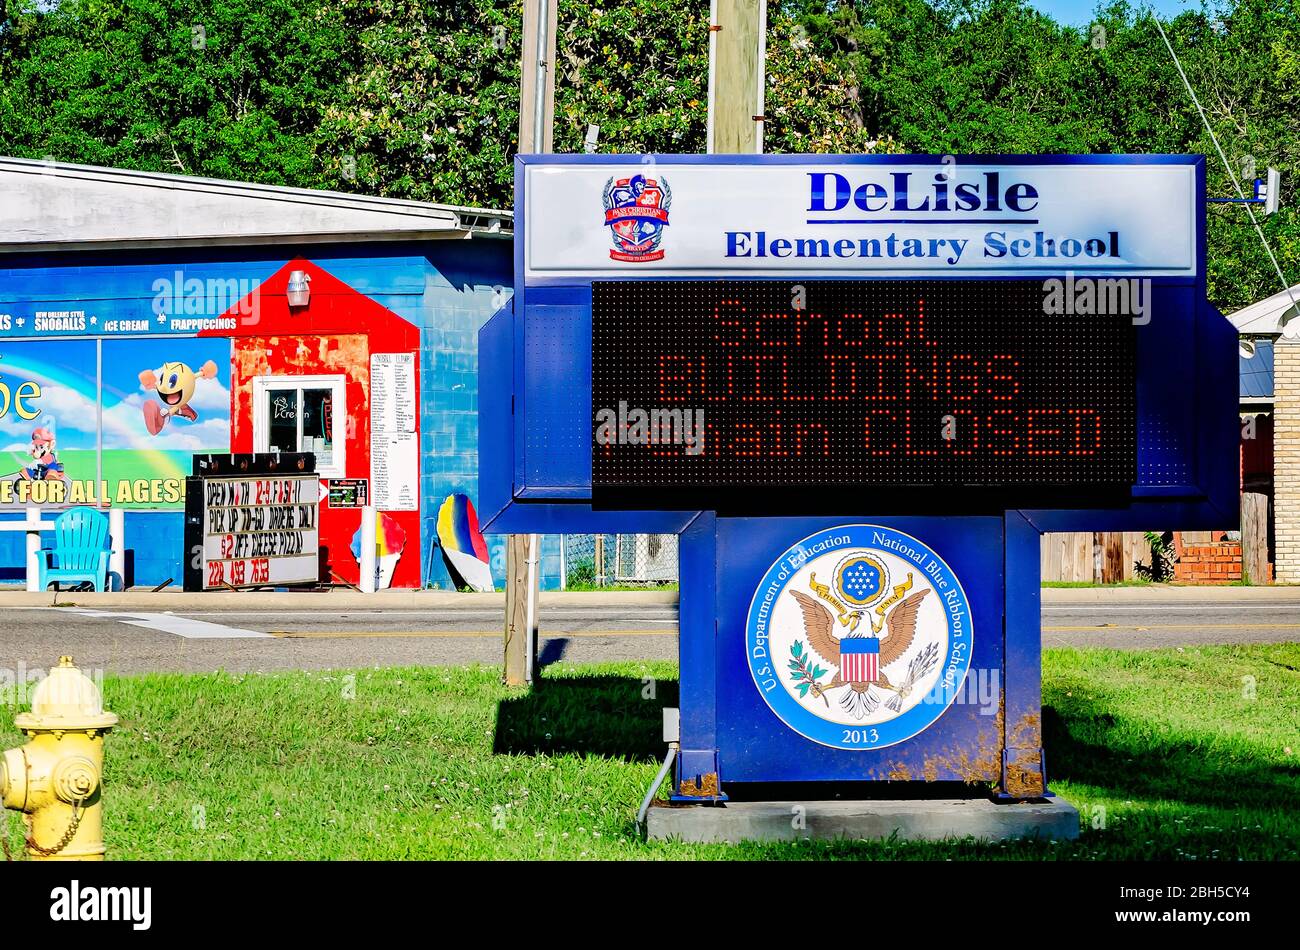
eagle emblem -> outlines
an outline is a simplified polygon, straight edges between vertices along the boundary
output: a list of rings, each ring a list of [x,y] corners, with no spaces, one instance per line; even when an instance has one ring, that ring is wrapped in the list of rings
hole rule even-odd
[[[834,587],[817,581],[816,572],[810,573],[808,586],[815,597],[798,590],[790,591],[800,608],[805,634],[813,654],[837,669],[829,682],[821,679],[829,672],[810,662],[802,641],[796,639],[791,647],[790,671],[802,698],[811,695],[829,705],[828,693],[848,687],[837,697],[842,709],[857,721],[875,711],[885,691],[890,693],[885,708],[897,713],[918,682],[930,673],[939,657],[932,643],[899,674],[899,684],[893,683],[885,669],[903,658],[915,639],[919,608],[930,591],[927,587],[912,594],[913,574],[908,572],[904,581],[889,591],[889,570],[882,559],[868,552],[856,552],[841,560],[834,573]],[[869,618],[869,629],[859,629],[864,616]],[[837,624],[845,630],[842,637],[835,635]]]
[[[861,719],[877,708],[880,698],[872,688],[893,692],[886,708],[898,711],[916,683],[930,672],[938,658],[932,647],[925,652],[930,662],[912,663],[895,686],[885,670],[903,657],[915,638],[918,608],[930,591],[926,589],[909,596],[885,615],[886,636],[878,638],[875,634],[848,633],[842,640],[834,634],[836,619],[830,610],[805,593],[796,590],[791,592],[801,610],[805,632],[812,650],[824,661],[836,668],[834,676],[825,684],[813,677],[801,641],[796,640],[792,648],[792,678],[808,688],[800,690],[828,703],[827,694],[847,686],[847,691],[839,697],[840,704],[853,718]],[[854,658],[875,653],[875,662],[857,663]]]

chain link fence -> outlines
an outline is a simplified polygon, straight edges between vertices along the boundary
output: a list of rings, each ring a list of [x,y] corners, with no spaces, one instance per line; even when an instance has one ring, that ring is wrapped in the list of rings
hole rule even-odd
[[[678,581],[678,537],[673,534],[604,534],[600,535],[561,535],[561,589],[581,589],[620,586],[643,586],[650,588],[674,584]]]

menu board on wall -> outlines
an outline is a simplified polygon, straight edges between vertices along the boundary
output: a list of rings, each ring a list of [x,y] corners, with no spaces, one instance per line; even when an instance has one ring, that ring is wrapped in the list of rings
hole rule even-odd
[[[374,505],[381,511],[413,511],[419,508],[419,465],[415,358],[413,353],[378,353],[371,355],[371,481]]]
[[[371,460],[375,505],[380,511],[412,511],[418,509],[418,437],[416,433],[399,432],[395,433],[372,433],[372,449]]]
[[[371,355],[371,385],[370,390],[372,431],[393,432],[414,432],[416,428],[416,384],[414,358],[414,353],[380,353]]]
[[[202,589],[317,583],[319,579],[319,522],[320,480],[316,474],[251,477],[215,477],[202,479]]]

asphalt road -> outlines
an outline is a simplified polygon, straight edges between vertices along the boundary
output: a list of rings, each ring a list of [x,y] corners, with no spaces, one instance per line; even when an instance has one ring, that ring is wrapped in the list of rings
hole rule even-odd
[[[79,666],[114,673],[184,671],[354,668],[372,666],[488,664],[501,662],[503,615],[501,609],[361,610],[328,613],[306,610],[156,612],[136,610],[118,612],[75,608],[6,609],[0,615],[0,668],[48,667],[60,653],[71,653]],[[540,613],[539,657],[544,664],[558,660],[581,662],[676,658],[676,607],[543,608]]]
[[[1263,603],[1237,603],[1209,602],[1083,605],[1048,604],[1042,607],[1043,643],[1044,647],[1063,646],[1095,646],[1124,649],[1300,641],[1300,600],[1291,602]]]
[[[4,609],[0,614],[0,672],[49,667],[61,653],[71,653],[82,668],[122,674],[155,671],[243,671],[500,662],[502,617],[500,609],[353,610],[342,612],[299,610],[156,612],[43,607]],[[1043,607],[1044,646],[1171,647],[1208,644],[1300,641],[1300,603],[1134,603],[1048,606]],[[651,605],[636,607],[542,607],[539,653],[544,664],[561,660],[577,662],[676,658],[676,607]]]

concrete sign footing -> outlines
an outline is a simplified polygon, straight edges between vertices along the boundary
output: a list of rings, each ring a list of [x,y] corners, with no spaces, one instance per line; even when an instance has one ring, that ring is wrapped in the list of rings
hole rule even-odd
[[[695,843],[734,843],[744,841],[837,840],[864,840],[885,839],[896,833],[900,840],[934,840],[971,838],[1000,841],[1015,838],[1076,839],[1080,833],[1079,810],[1058,797],[1046,801],[1015,804],[999,804],[982,799],[792,802],[731,802],[717,806],[659,806],[650,809],[647,820],[648,838]]]

